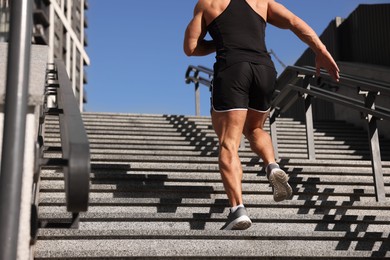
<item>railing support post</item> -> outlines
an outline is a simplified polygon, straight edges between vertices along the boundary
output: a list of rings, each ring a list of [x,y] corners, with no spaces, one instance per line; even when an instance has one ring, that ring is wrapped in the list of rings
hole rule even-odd
[[[377,118],[371,115],[367,115],[366,118],[368,126],[367,129],[368,133],[373,172],[374,181],[376,197],[377,202],[383,202],[386,198],[384,181],[382,167],[380,148],[378,128],[377,127]],[[359,92],[365,96],[365,106],[371,109],[375,109],[375,104],[376,96],[380,93],[374,92]]]
[[[195,85],[195,106],[196,116],[200,116],[201,112],[200,109],[200,86],[199,82],[196,82]]]
[[[307,147],[309,160],[315,160],[316,158],[315,154],[314,135],[313,119],[312,106],[312,98],[310,95],[306,94],[304,96],[305,113],[306,127]],[[306,76],[303,81],[303,87],[307,89],[310,89],[310,85],[309,80],[310,80],[309,76]]]
[[[10,5],[11,9],[10,31],[8,55],[5,108],[3,143],[1,164],[0,187],[0,243],[1,247],[0,254],[0,260],[14,260],[17,256],[19,225],[24,158],[25,134],[27,109],[31,44],[32,26],[32,1],[28,0],[13,0]]]
[[[274,150],[275,160],[279,160],[278,146],[277,131],[276,122],[277,112],[274,108],[273,110],[271,110],[269,118],[270,124],[270,129],[271,137],[273,148]]]
[[[193,66],[189,66],[186,72],[185,79],[185,80],[187,84],[194,83],[195,85],[195,112],[196,116],[200,116],[201,115],[200,106],[200,84],[202,84],[208,86],[211,91],[212,85],[212,80],[209,78],[212,78],[213,72],[212,70],[201,66],[197,67]],[[208,79],[198,75],[201,73],[203,73],[207,74],[209,79]],[[193,75],[190,74],[193,73]]]

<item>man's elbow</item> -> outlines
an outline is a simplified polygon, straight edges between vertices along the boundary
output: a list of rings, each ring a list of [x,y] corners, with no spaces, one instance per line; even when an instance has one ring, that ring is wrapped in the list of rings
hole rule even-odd
[[[184,46],[184,52],[188,57],[193,56],[195,51],[194,49],[187,46]]]

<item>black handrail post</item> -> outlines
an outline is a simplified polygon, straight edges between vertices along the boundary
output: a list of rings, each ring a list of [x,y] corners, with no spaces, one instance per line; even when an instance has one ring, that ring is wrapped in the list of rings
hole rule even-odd
[[[6,90],[6,97],[4,111],[4,127],[0,181],[0,243],[1,247],[0,260],[11,260],[16,259],[17,255],[20,210],[24,157],[25,135],[27,108],[30,59],[32,28],[32,0],[14,0],[10,2],[11,12],[9,45],[8,46],[8,56]]]

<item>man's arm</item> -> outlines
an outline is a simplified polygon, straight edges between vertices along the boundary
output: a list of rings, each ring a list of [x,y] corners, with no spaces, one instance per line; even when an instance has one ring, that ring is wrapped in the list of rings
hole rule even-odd
[[[319,75],[321,68],[325,68],[335,81],[339,81],[339,69],[336,63],[329,52],[327,50],[325,45],[321,41],[313,29],[309,25],[286,8],[282,5],[278,3],[273,0],[270,0],[268,6],[268,22],[271,24],[283,29],[289,29],[293,32],[304,42],[313,50],[316,55],[316,63],[317,75]]]
[[[203,18],[203,9],[201,5],[200,0],[195,8],[194,12],[194,16],[187,28],[185,32],[184,45],[184,51],[187,56],[204,56],[209,54],[215,52],[215,45],[213,41],[208,41],[204,40],[207,30],[205,22]]]

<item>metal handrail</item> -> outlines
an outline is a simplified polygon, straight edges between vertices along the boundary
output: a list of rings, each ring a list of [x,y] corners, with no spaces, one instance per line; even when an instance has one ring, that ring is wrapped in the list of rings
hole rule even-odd
[[[91,168],[90,165],[90,157],[89,142],[88,138],[77,102],[72,89],[71,82],[66,71],[66,67],[62,61],[56,59],[55,64],[57,68],[58,82],[59,86],[57,96],[58,108],[63,111],[59,116],[60,122],[63,159],[68,162],[67,167],[64,167],[65,181],[65,187],[67,199],[67,209],[71,212],[78,212],[87,211],[88,207],[89,193],[89,184]]]
[[[200,83],[204,85],[204,86],[211,87],[212,85],[213,70],[210,69],[203,66],[196,66],[190,65],[187,70],[185,76],[185,80],[187,84],[194,83]],[[207,77],[206,78],[198,75],[201,73],[203,73],[207,75]]]
[[[208,87],[210,92],[212,91],[213,70],[210,69],[202,66],[196,66],[190,65],[187,70],[185,76],[185,81],[187,84],[194,83],[195,87],[195,111],[196,116],[200,116],[200,84],[201,84]],[[206,77],[198,75],[201,73],[206,74]]]
[[[367,108],[363,101],[338,94],[319,87],[314,87],[313,85],[321,86],[325,85],[355,87],[357,92],[361,91],[376,92],[380,93],[382,95],[390,96],[390,85],[385,83],[362,78],[355,77],[348,75],[340,74],[340,81],[338,82],[333,81],[329,74],[321,70],[320,76],[316,78],[316,70],[312,67],[308,67],[288,66],[284,72],[280,75],[278,79],[277,94],[272,102],[272,107],[281,110],[285,110],[287,107],[279,107],[283,100],[287,99],[291,101],[287,94],[291,91],[309,95],[335,103],[347,106],[364,114],[370,114],[380,119],[390,120],[390,109],[384,108],[379,106],[375,106],[375,109]],[[196,66],[190,65],[187,70],[185,76],[185,82],[188,84],[192,83],[197,84],[201,84],[212,89],[213,70],[202,66]],[[304,76],[311,77],[310,83],[311,85],[311,89],[305,89],[295,85]],[[207,77],[198,76],[201,73],[205,73]],[[287,85],[290,87],[284,88],[282,87]],[[293,102],[289,102],[291,106],[295,101]]]
[[[46,160],[42,159],[42,165],[48,165],[63,166],[65,182],[66,205],[68,211],[73,213],[73,219],[70,227],[77,228],[79,220],[79,213],[87,211],[89,202],[89,185],[91,168],[90,161],[90,153],[89,142],[77,101],[73,92],[72,86],[66,70],[65,64],[60,60],[55,60],[54,64],[49,65],[50,68],[48,72],[46,91],[46,106],[49,102],[48,99],[54,96],[56,105],[54,108],[50,107],[45,108],[47,114],[54,114],[59,116],[60,131],[62,154],[62,159],[50,164],[50,159]]]
[[[275,118],[289,107],[300,97],[304,98],[305,102],[306,124],[307,140],[309,159],[315,159],[315,153],[313,129],[312,106],[311,98],[313,97],[351,108],[365,116],[367,123],[367,129],[369,141],[376,197],[377,201],[385,201],[386,197],[381,158],[379,140],[379,135],[377,125],[377,120],[385,119],[390,121],[390,109],[378,106],[374,103],[378,94],[390,96],[390,84],[375,81],[348,75],[341,74],[339,82],[336,82],[331,79],[330,75],[323,71],[320,72],[320,77],[316,77],[316,70],[312,67],[302,67],[290,66],[283,72],[277,85],[279,92],[277,97],[273,100],[272,105],[273,110],[270,117],[272,137],[276,155],[278,154],[277,149],[277,142]],[[357,93],[363,96],[363,101],[333,92],[333,91],[322,88],[325,85],[336,87],[341,87],[345,86],[355,88]]]
[[[370,91],[376,91],[382,94],[390,96],[390,85],[385,83],[359,77],[349,75],[341,73],[339,82],[333,81],[330,75],[321,69],[320,76],[316,78],[317,82],[315,84],[320,85],[326,84],[334,86],[344,86],[356,88],[359,90]],[[298,75],[316,76],[316,68],[308,66],[303,67],[295,66],[288,66],[283,73],[295,72]]]
[[[384,119],[390,121],[390,109],[375,105],[375,99],[379,94],[383,95],[390,96],[390,84],[375,81],[349,75],[341,74],[339,82],[334,82],[329,74],[321,69],[319,77],[316,76],[316,69],[312,67],[306,67],[288,66],[278,78],[276,88],[276,94],[273,99],[271,104],[270,123],[270,129],[276,158],[278,159],[277,133],[276,126],[276,118],[294,104],[300,98],[305,99],[306,130],[308,150],[308,156],[311,160],[315,159],[314,134],[311,98],[316,98],[324,100],[351,108],[365,115],[368,125],[368,132],[376,196],[377,201],[384,201],[386,197],[385,192],[381,161],[377,120]],[[212,78],[212,70],[199,66],[189,66],[186,73],[186,83],[194,83],[197,88],[202,84],[211,88],[212,86],[212,81],[199,76],[199,73],[205,73]],[[326,85],[336,87],[351,87],[355,88],[357,93],[363,96],[364,101],[336,93],[330,90],[321,88]]]
[[[390,84],[375,81],[343,74],[340,74],[340,78],[339,82],[333,81],[329,74],[321,70],[319,77],[316,77],[316,70],[312,67],[305,67],[289,66],[279,78],[285,78],[286,73],[290,75],[295,74],[295,76],[291,77],[286,81],[282,81],[278,80],[277,89],[279,90],[277,96],[272,102],[272,107],[280,110],[284,108],[279,106],[284,100],[289,99],[288,93],[292,91],[296,93],[305,94],[321,99],[346,106],[364,114],[369,114],[380,119],[390,120],[390,109],[379,106],[368,108],[363,101],[333,92],[321,87],[325,85],[337,87],[342,87],[344,86],[356,88],[356,93],[372,92],[382,95],[390,96]],[[310,85],[310,88],[300,86],[297,79],[307,78]]]
[[[14,0],[11,4],[10,36],[9,41],[6,89],[6,97],[4,111],[4,127],[1,166],[0,183],[0,260],[11,260],[16,259],[18,243],[20,212],[23,173],[26,123],[30,62],[32,27],[32,1],[24,0]]]

